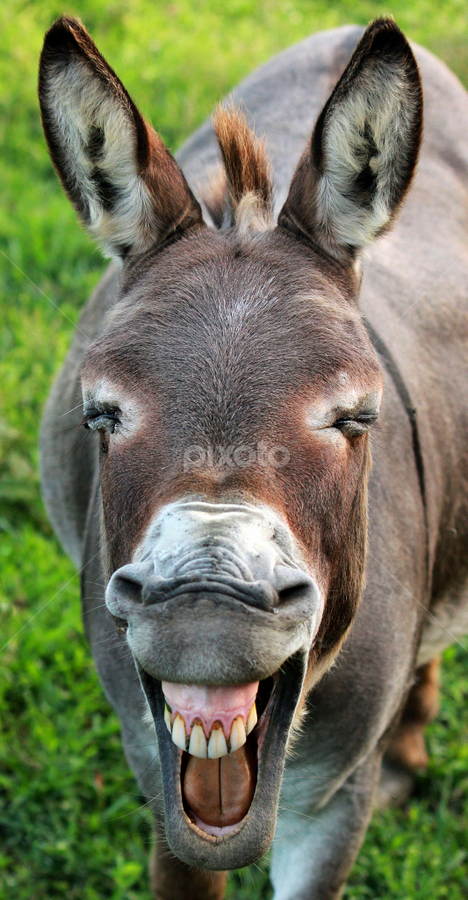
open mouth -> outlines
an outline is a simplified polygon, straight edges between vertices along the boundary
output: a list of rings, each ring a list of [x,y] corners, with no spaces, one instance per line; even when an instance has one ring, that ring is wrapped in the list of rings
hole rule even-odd
[[[162,688],[165,699],[165,722],[174,744],[183,751],[181,763],[181,783],[184,808],[191,821],[204,833],[218,836],[233,831],[248,812],[255,792],[259,756],[274,700],[274,691],[277,675],[263,681],[237,687],[209,687],[183,686],[163,683]]]
[[[190,864],[212,869],[237,867],[253,861],[265,853],[273,837],[280,786],[289,734],[302,687],[304,664],[303,654],[297,654],[285,662],[281,670],[259,682],[245,685],[220,687],[184,685],[158,681],[141,670],[140,675],[153,715],[157,732],[163,776],[167,839],[175,854]]]

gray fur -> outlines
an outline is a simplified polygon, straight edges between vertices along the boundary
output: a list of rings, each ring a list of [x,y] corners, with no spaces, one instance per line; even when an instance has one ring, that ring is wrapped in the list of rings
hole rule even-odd
[[[373,468],[369,488],[369,544],[364,595],[353,626],[337,662],[313,690],[302,734],[287,765],[272,866],[276,900],[330,900],[338,897],[369,820],[385,736],[396,718],[414,677],[416,657],[424,661],[460,635],[467,621],[468,474],[466,449],[468,438],[468,300],[468,97],[456,78],[427,51],[416,48],[425,94],[425,133],[415,181],[394,230],[374,245],[366,262],[361,294],[361,310],[393,354],[416,411],[426,480],[427,528],[408,413],[383,361],[385,392],[379,428],[372,443]],[[41,447],[43,490],[50,517],[65,549],[94,581],[103,580],[98,557],[100,512],[94,451],[82,432],[72,427],[81,420],[79,370],[89,340],[98,335],[118,293],[119,267],[113,264],[87,305],[68,356],[51,394],[42,426]],[[277,211],[283,206],[294,170],[317,117],[362,32],[352,26],[313,36],[270,61],[233,91],[233,102],[242,104],[258,135],[265,135],[273,169]],[[121,719],[127,756],[137,778],[142,777],[153,751],[141,749],[148,740],[139,715],[145,704],[131,658],[114,652],[114,644],[123,645],[104,609],[91,611],[84,607],[86,629],[106,693]],[[196,196],[210,168],[218,163],[218,151],[210,123],[206,123],[184,144],[177,157]],[[155,794],[148,774],[145,789],[149,797]],[[443,623],[439,628],[429,610]]]

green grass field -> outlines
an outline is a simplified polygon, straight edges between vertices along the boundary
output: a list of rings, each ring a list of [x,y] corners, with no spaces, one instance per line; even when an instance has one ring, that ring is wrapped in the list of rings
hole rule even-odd
[[[0,293],[0,649],[0,900],[150,900],[145,867],[151,841],[150,818],[122,756],[118,723],[103,697],[82,631],[77,574],[58,546],[41,504],[37,471],[37,438],[41,411],[52,379],[66,352],[80,309],[106,265],[78,224],[48,160],[36,100],[36,71],[43,33],[61,12],[79,15],[142,109],[173,150],[208,115],[214,105],[237,81],[269,56],[314,31],[352,22],[364,24],[379,14],[393,14],[408,36],[442,56],[468,86],[468,7],[465,0],[397,0],[391,5],[351,0],[217,0],[83,0],[62,4],[61,0],[4,0],[0,8]],[[459,647],[446,652],[443,676],[442,711],[429,732],[430,768],[419,780],[417,794],[403,810],[376,815],[344,896],[348,900],[368,897],[384,900],[467,900],[468,883],[468,653]],[[266,864],[232,875],[230,898],[271,897]]]

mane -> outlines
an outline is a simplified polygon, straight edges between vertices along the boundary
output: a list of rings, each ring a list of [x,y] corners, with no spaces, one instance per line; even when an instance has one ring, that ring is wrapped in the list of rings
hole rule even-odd
[[[272,187],[270,175],[270,165],[266,154],[265,141],[259,139],[249,127],[244,114],[238,109],[218,106],[213,117],[213,128],[218,142],[223,164],[212,176],[210,181],[203,190],[203,199],[217,228],[235,227],[241,232],[262,231],[272,227]]]

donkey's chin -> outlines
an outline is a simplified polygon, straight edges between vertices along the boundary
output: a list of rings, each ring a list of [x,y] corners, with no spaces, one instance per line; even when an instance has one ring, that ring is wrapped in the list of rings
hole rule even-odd
[[[301,653],[288,659],[279,672],[259,682],[254,706],[258,720],[248,722],[246,740],[237,750],[232,747],[209,752],[205,758],[198,758],[175,744],[178,738],[168,720],[168,707],[162,683],[140,669],[141,681],[151,709],[157,733],[162,770],[166,838],[171,849],[179,859],[198,868],[221,870],[243,867],[258,859],[268,851],[274,835],[281,782],[288,742],[303,683],[305,659]],[[212,800],[219,780],[228,802],[223,810]]]

